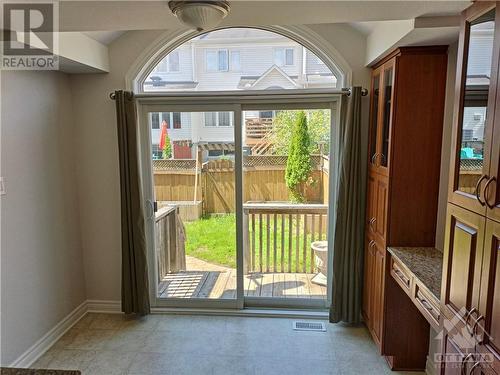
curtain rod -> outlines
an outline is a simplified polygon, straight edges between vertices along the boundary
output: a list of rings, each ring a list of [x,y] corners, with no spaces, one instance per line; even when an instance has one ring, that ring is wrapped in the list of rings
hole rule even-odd
[[[215,92],[187,92],[177,93],[173,92],[163,93],[145,93],[135,94],[129,91],[126,91],[127,95],[132,94],[133,97],[138,98],[170,97],[189,96],[213,96]],[[260,94],[269,95],[276,95],[277,93],[272,91],[264,90],[265,92],[256,90],[254,91],[234,91],[220,92],[219,90],[220,95],[230,95],[235,94],[243,96],[252,96]],[[350,96],[351,94],[352,88],[343,88],[339,90],[329,90],[321,89],[313,91],[309,90],[310,93],[317,94],[330,94],[334,95],[337,94]],[[309,91],[303,90],[287,90],[288,92],[279,91],[278,95],[297,94],[307,94]],[[361,88],[361,92],[362,96],[367,96],[369,91],[365,88]],[[109,96],[112,100],[115,100],[115,92],[111,92]]]

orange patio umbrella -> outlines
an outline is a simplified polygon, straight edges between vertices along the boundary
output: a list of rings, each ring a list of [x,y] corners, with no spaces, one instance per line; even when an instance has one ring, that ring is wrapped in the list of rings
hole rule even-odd
[[[161,124],[161,130],[159,144],[159,149],[163,150],[165,146],[165,141],[167,133],[167,123],[164,119]]]

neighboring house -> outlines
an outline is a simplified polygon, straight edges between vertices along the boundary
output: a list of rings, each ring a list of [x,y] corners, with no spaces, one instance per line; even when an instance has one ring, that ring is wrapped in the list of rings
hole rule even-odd
[[[335,74],[315,55],[299,44],[290,39],[271,32],[254,29],[228,29],[208,33],[187,42],[168,54],[153,70],[144,82],[144,91],[199,91],[289,89],[326,88],[335,88],[338,81]],[[173,158],[186,158],[191,150],[191,157],[195,157],[195,146],[201,144],[212,144],[211,150],[205,150],[205,157],[231,153],[225,146],[217,148],[217,144],[229,144],[234,142],[233,120],[231,114],[227,112],[201,113],[150,113],[150,120],[152,131],[153,153],[156,157],[162,156],[158,146],[161,122],[165,120],[168,124],[168,132],[173,145]],[[245,113],[245,121],[249,119],[272,118],[273,114],[269,111],[262,112],[254,111]],[[245,143],[245,130],[243,144],[248,147],[247,152],[251,152],[252,142]]]

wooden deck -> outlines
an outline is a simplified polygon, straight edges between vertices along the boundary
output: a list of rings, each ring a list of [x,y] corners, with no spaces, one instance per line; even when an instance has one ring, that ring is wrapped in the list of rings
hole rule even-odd
[[[222,298],[236,298],[236,270],[211,264],[188,256],[186,260],[187,266],[187,271],[169,274],[159,284],[158,294],[160,298],[211,298],[215,299]],[[255,272],[244,275],[245,296],[260,297],[289,298],[305,298],[326,299],[326,287],[316,284],[311,281],[315,274],[309,273],[262,273]]]

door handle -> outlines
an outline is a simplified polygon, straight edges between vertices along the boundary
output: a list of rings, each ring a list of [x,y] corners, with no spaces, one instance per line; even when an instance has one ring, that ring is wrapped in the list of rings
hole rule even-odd
[[[476,198],[482,206],[485,206],[486,203],[480,199],[480,195],[479,191],[481,183],[484,179],[488,178],[488,176],[487,175],[483,175],[477,182],[475,188],[474,193],[476,197]]]
[[[473,307],[472,309],[467,312],[464,318],[465,319],[465,323],[467,330],[472,337],[473,333],[469,328],[469,324],[468,323],[469,319],[473,313],[478,313],[478,311],[476,307]]]
[[[485,185],[483,189],[483,193],[485,204],[491,209],[492,209],[496,206],[494,205],[490,205],[490,203],[488,201],[488,195],[489,187],[492,182],[496,181],[496,178],[493,176],[489,178]]]
[[[468,353],[463,359],[462,357],[461,365],[460,370],[461,368],[461,375],[466,375],[465,372],[465,365],[473,356],[473,354],[472,353]]]
[[[482,315],[480,315],[475,321],[473,325],[473,326],[472,330],[473,336],[476,336],[476,330],[479,322],[485,319],[486,318]],[[479,344],[482,344],[483,339],[481,337]]]
[[[468,375],[470,375],[474,372],[475,368],[479,366],[480,364],[479,362],[475,362],[469,370]]]
[[[146,218],[150,220],[154,218],[155,212],[155,206],[153,202],[149,199],[147,199],[146,202],[149,208],[151,213]]]

